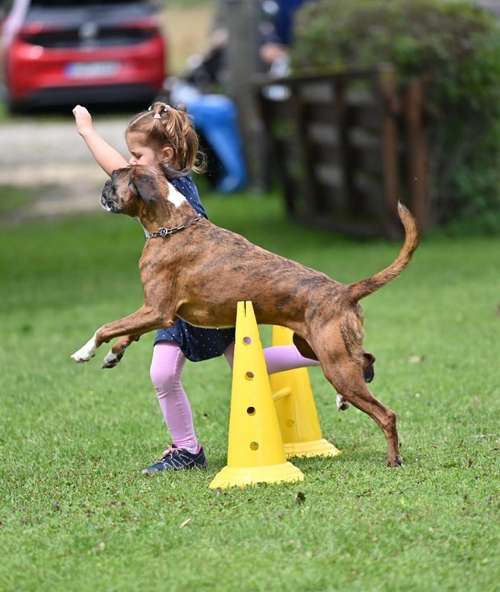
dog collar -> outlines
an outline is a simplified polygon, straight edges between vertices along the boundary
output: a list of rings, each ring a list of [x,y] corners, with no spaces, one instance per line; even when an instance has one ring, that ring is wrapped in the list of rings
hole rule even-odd
[[[185,223],[185,224],[170,228],[162,227],[156,231],[150,232],[145,229],[145,234],[146,240],[152,238],[167,238],[172,235],[185,229],[202,219],[202,215],[199,215]]]

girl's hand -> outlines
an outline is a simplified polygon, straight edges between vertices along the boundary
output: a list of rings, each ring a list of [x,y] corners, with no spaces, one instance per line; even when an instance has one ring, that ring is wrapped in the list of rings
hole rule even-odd
[[[76,105],[72,112],[74,116],[77,129],[79,134],[83,136],[93,131],[93,125],[92,118],[88,110],[84,106]]]

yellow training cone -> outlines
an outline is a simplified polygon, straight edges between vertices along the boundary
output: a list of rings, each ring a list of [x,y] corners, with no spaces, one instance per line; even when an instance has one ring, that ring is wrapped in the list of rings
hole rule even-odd
[[[303,480],[303,473],[290,463],[286,462],[280,428],[272,395],[257,324],[251,302],[238,302],[237,309],[236,332],[228,444],[228,465],[219,472],[211,483],[210,488],[225,488],[233,486],[245,486],[262,482],[268,483]]]
[[[294,370],[284,371],[270,375],[270,381],[281,430],[285,454],[287,458],[298,456],[312,457],[317,456],[335,456],[341,453],[335,446],[322,437],[320,425],[310,382],[307,368],[299,368]],[[273,345],[293,345],[293,332],[287,328],[273,325]]]

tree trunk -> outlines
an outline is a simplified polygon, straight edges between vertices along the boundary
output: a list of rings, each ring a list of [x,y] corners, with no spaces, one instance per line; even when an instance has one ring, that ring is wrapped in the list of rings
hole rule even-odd
[[[256,101],[253,80],[259,68],[258,50],[259,46],[259,33],[258,29],[260,8],[260,3],[255,0],[220,0],[228,33],[227,66],[228,71],[227,92],[234,100],[238,108],[241,134],[246,161],[250,188],[259,191],[264,191],[266,184],[266,138]]]

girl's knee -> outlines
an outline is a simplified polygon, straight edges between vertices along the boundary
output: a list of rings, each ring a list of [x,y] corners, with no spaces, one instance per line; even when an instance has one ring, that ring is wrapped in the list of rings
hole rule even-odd
[[[150,369],[150,374],[151,380],[157,392],[163,394],[180,384],[180,379],[183,366],[184,356],[177,346],[159,344],[155,346],[153,357]]]
[[[166,368],[151,366],[149,374],[151,378],[151,382],[154,384],[155,388],[161,388],[167,386],[173,382],[175,377],[175,372],[173,372],[173,368]]]
[[[154,386],[157,391],[164,391],[170,389],[179,382],[179,377],[173,366],[156,365],[153,363],[150,369],[150,377]]]

